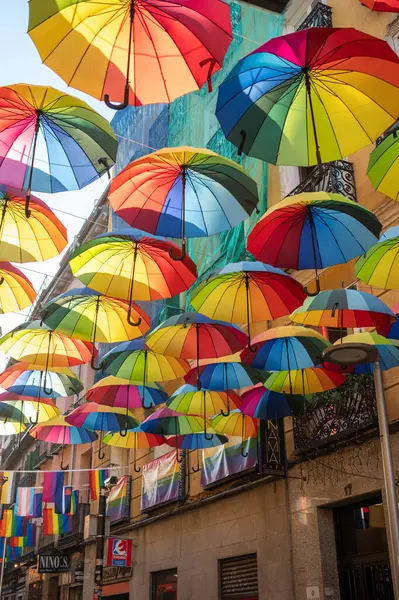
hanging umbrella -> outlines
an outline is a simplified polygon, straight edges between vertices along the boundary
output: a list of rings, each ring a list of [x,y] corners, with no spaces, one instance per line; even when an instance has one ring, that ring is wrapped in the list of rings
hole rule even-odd
[[[258,386],[242,394],[242,405],[240,409],[243,413],[251,417],[264,420],[277,419],[281,419],[292,415],[292,407],[296,404],[301,405],[304,401],[304,397],[300,395],[292,396],[286,396],[285,394],[271,391],[263,386]]]
[[[383,326],[391,323],[395,320],[395,316],[391,309],[378,298],[370,294],[351,289],[324,290],[314,297],[307,298],[302,306],[293,312],[290,318],[293,322],[305,325],[330,327],[343,329],[348,328]]]
[[[110,446],[127,449],[134,449],[133,467],[135,472],[140,472],[141,468],[137,467],[137,449],[142,449],[151,448],[165,444],[166,440],[164,436],[144,432],[139,427],[127,431],[127,435],[122,437],[120,433],[108,433],[103,439],[103,443]]]
[[[231,406],[234,409],[239,409],[241,405],[241,398],[233,391],[223,392],[204,390],[199,390],[195,387],[188,384],[185,384],[174,393],[167,402],[167,407],[177,412],[184,414],[203,416],[204,420],[204,437],[210,440],[212,436],[207,434],[206,427],[208,416],[212,417],[219,413],[228,416],[231,411]]]
[[[297,166],[307,166],[325,163],[343,158],[370,144],[389,127],[399,114],[399,58],[386,42],[352,28],[322,28],[314,27],[272,39],[239,62],[220,86],[216,113],[225,135],[241,152],[273,164]]]
[[[143,340],[136,340],[120,344],[104,355],[101,361],[101,368],[107,373],[128,380],[132,383],[146,387],[147,382],[161,382],[174,380],[184,376],[189,370],[189,365],[186,360],[156,353],[148,349]]]
[[[171,242],[148,235],[123,230],[116,232],[103,234],[84,244],[75,250],[70,263],[72,271],[84,284],[104,294],[127,300],[131,306],[133,300],[152,301],[171,297],[189,289],[196,279],[197,273],[195,263],[187,256],[180,262],[173,261],[170,256],[179,254],[179,248]]]
[[[28,396],[38,398],[43,397],[44,393],[43,388],[43,380],[45,368],[27,363],[18,362],[4,370],[0,375],[0,387],[11,393],[23,396]],[[58,397],[66,397],[79,394],[83,389],[83,383],[70,369],[63,367],[52,367],[52,371],[47,372],[47,380],[53,393],[47,395],[54,399]]]
[[[240,436],[242,440],[241,449],[241,453],[244,458],[248,457],[248,452],[244,451],[244,440],[251,437],[257,437],[258,429],[257,421],[253,418],[244,414],[238,410],[233,410],[228,416],[218,415],[211,420],[212,426],[218,434],[229,435],[236,437]]]
[[[117,148],[117,141],[109,123],[86,103],[65,93],[49,87],[19,84],[0,88],[0,182],[26,191],[25,216],[30,217],[29,203],[31,191],[51,193],[81,189],[97,179],[115,163]]]
[[[128,429],[133,429],[139,425],[139,421],[135,418],[131,412],[126,409],[104,406],[91,402],[82,405],[78,407],[65,417],[66,422],[75,427],[89,429],[95,431],[100,431],[101,433],[105,431],[126,433]],[[105,455],[101,451],[102,438],[100,435],[100,443],[98,451],[98,455],[99,459],[103,459]]]
[[[0,436],[7,436],[16,435],[20,433],[22,433],[26,430],[26,426],[23,424],[11,422],[1,422],[0,420]]]
[[[19,398],[16,394],[11,394],[8,392],[0,392],[0,402],[5,403],[19,410],[25,418],[20,422],[29,422],[32,424],[42,423],[60,415],[60,411],[55,404],[53,400],[45,398],[38,399],[36,398],[23,396]]]
[[[109,376],[100,380],[89,389],[86,395],[87,401],[97,403],[106,406],[131,409],[138,408],[143,408],[148,409],[159,404],[166,403],[168,396],[165,391],[156,383],[148,383],[144,386],[131,384],[128,380],[113,376]]]
[[[44,306],[42,321],[51,329],[83,341],[92,342],[94,350],[95,343],[112,343],[126,341],[140,337],[150,329],[150,317],[135,303],[130,304],[118,299],[106,296],[88,288],[79,288],[70,290],[58,296]],[[95,356],[93,352],[90,366],[95,370],[102,369],[95,366]]]
[[[282,393],[296,396],[300,395],[304,396],[309,394],[318,393],[333,389],[341,385],[345,382],[345,376],[340,373],[320,367],[305,368],[307,369],[276,372],[271,374],[266,380],[264,384],[267,389],[274,392]]]
[[[90,343],[70,338],[47,327],[38,320],[25,322],[0,338],[0,350],[16,360],[22,361],[44,367],[43,392],[49,396],[54,392],[46,387],[49,371],[54,367],[71,367],[90,362],[95,349]]]
[[[31,305],[36,297],[36,293],[29,279],[18,269],[8,262],[0,262],[0,313],[17,312]]]
[[[391,13],[399,12],[399,0],[361,0],[362,4],[375,11],[384,12],[393,12]]]
[[[25,198],[19,190],[0,185],[0,260],[4,261],[8,260],[19,263],[42,261],[58,256],[66,246],[68,242],[66,229],[46,204],[37,198],[31,197],[30,202],[30,219],[25,216]]]
[[[209,317],[240,324],[246,322],[248,334],[248,345],[251,346],[251,340],[250,323],[258,321],[273,320],[289,314],[303,302],[306,296],[303,290],[303,286],[293,278],[279,269],[257,262],[241,262],[228,265],[211,274],[209,278],[195,288],[190,301],[194,308]]]
[[[334,345],[336,345],[340,342],[344,344],[347,343],[352,343],[367,344],[375,346],[378,349],[380,366],[382,370],[388,370],[399,366],[399,341],[392,339],[388,339],[383,336],[373,332],[362,332],[343,337],[342,340],[338,340]],[[351,371],[356,374],[360,374],[364,373],[373,372],[373,363],[353,365],[351,365]]]
[[[78,3],[57,5],[51,0],[32,0],[30,4],[30,14],[28,32],[36,46],[44,63],[61,76],[68,85],[105,101],[108,107],[118,110],[125,108],[129,104],[137,106],[144,104],[169,103],[178,97],[198,89],[207,81],[210,87],[212,74],[221,68],[225,54],[232,38],[229,6],[220,0],[205,2],[198,0],[158,0],[154,2],[108,0],[101,2],[94,0],[83,0]],[[118,105],[110,101],[122,100]]]
[[[331,194],[324,192],[310,192],[288,197],[269,209],[252,230],[248,237],[248,250],[258,259],[267,261],[276,267],[299,270],[308,269],[315,269],[316,279],[316,294],[320,291],[318,270],[338,264],[346,263],[352,259],[364,253],[378,241],[382,225],[371,211],[339,194]]]
[[[398,267],[399,263],[399,227],[395,226],[387,230],[378,242],[363,256],[358,259],[355,265],[355,272],[358,278],[369,285],[378,287],[384,289],[399,289],[399,283]]]
[[[199,366],[199,382],[202,389],[220,391],[235,390],[250,387],[265,380],[266,374],[263,370],[249,368],[239,362],[216,362],[214,363],[206,364]],[[191,369],[185,377],[186,384],[197,385],[198,372],[197,369]]]
[[[61,444],[62,446],[61,464],[60,465],[62,470],[66,470],[68,468],[63,466],[63,460],[64,446],[91,443],[97,439],[97,435],[92,431],[82,428],[75,427],[66,422],[64,415],[49,420],[43,424],[37,425],[29,431],[29,435],[38,440],[54,444]]]
[[[180,436],[168,436],[167,440],[167,444],[177,449],[188,450],[196,450],[196,454],[197,458],[196,465],[191,467],[192,472],[197,472],[201,469],[200,464],[199,450],[204,449],[217,447],[228,442],[228,438],[225,436],[213,434],[210,438],[206,437],[204,434],[198,433],[188,434]]]
[[[377,145],[375,149],[370,153],[368,169],[368,176],[375,189],[396,201],[399,201],[398,167],[399,167],[399,147],[398,126],[396,123],[396,129],[381,141]]]
[[[117,214],[131,226],[158,235],[163,235],[182,239],[182,253],[171,251],[171,256],[182,260],[186,254],[186,238],[206,237],[233,228],[251,215],[258,203],[257,183],[249,177],[240,165],[209,150],[186,147],[163,149],[135,160],[116,176],[112,184],[109,196],[110,203]]]
[[[12,405],[2,401],[0,404],[0,421],[4,423],[13,423],[21,425],[27,421],[26,417],[22,414],[20,410]]]
[[[299,326],[283,326],[270,329],[256,336],[253,341],[255,352],[248,347],[242,352],[241,357],[242,361],[252,367],[268,371],[295,370],[311,367],[318,364],[322,361],[322,356],[323,350],[329,346],[330,342],[315,330]]]

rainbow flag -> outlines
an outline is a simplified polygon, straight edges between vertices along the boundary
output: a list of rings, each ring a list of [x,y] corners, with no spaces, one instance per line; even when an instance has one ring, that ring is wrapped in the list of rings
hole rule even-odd
[[[130,503],[129,490],[129,476],[122,476],[117,483],[111,490],[107,502],[106,514],[110,519],[111,521],[121,520],[130,517],[129,510]]]
[[[11,504],[13,501],[13,490],[14,486],[13,486],[15,474],[14,472],[4,471],[0,473],[0,479],[5,482],[0,486],[0,504]]]
[[[34,488],[21,487],[17,489],[16,504],[14,508],[14,512],[19,516],[37,518],[42,516],[42,493],[37,492]]]
[[[27,527],[26,536],[18,536],[10,537],[8,541],[9,545],[13,547],[34,547],[36,544],[36,525],[32,523],[28,523]]]
[[[44,508],[43,511],[43,535],[53,535],[71,532],[72,530],[72,517],[69,515],[57,514],[53,508]]]
[[[179,499],[180,491],[180,465],[176,460],[176,452],[172,451],[150,462],[143,466],[142,473],[142,483],[141,510],[144,511],[151,507],[171,501]]]
[[[24,528],[25,522],[24,518],[16,515],[12,509],[3,511],[3,517],[0,522],[0,537],[19,537],[24,535]]]
[[[55,503],[60,513],[62,510],[62,504],[64,481],[64,472],[51,472],[44,472],[43,491],[42,502],[48,502]]]
[[[104,486],[105,481],[109,476],[109,472],[107,468],[103,470],[94,470],[89,472],[89,477],[90,497],[92,501],[98,500],[100,495],[100,488]]]

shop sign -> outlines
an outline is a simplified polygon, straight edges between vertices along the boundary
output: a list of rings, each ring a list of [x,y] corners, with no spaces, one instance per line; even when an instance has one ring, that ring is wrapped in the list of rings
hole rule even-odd
[[[53,555],[38,555],[38,573],[59,573],[66,572],[70,570],[70,561],[68,555],[57,554]]]
[[[40,573],[38,573],[37,567],[30,567],[28,570],[28,583],[34,583],[38,582],[42,580],[42,577]]]
[[[132,578],[132,567],[104,567],[103,572],[103,584],[107,584],[117,582],[128,579]]]
[[[132,567],[132,544],[133,540],[127,539],[109,538],[108,543],[107,565],[115,567]]]

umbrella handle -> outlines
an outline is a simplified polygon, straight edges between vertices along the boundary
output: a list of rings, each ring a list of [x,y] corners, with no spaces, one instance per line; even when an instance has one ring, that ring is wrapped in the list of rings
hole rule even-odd
[[[176,449],[176,462],[180,464],[183,462],[184,458],[184,456],[182,455],[179,456],[179,451],[177,447]]]
[[[33,426],[38,424],[38,418],[35,419],[37,420],[32,420],[31,416],[30,418],[29,416],[29,421],[32,426],[33,424]]]
[[[208,78],[207,77],[208,89],[209,94],[213,91],[212,80],[211,78],[213,69],[216,63],[216,59],[213,57],[202,60],[199,64],[202,67],[209,63]]]
[[[141,467],[137,467],[136,455],[137,451],[137,434],[138,433],[134,432],[134,457],[133,461],[134,465],[133,467],[135,472],[138,473],[142,472],[141,471]]]
[[[238,151],[238,156],[240,156],[244,153],[243,152],[247,137],[247,133],[243,130],[240,131],[241,140],[240,145]]]
[[[243,458],[247,458],[248,456],[248,452],[244,451],[244,446],[242,443],[241,448],[241,455]]]
[[[64,466],[63,462],[64,452],[64,445],[63,443],[62,449],[62,453],[61,457],[60,468],[64,471],[66,471],[68,468],[68,466]],[[65,439],[65,435],[64,433],[64,437]]]
[[[331,313],[331,317],[334,317],[336,312],[339,307],[339,302],[336,302],[333,307]]]
[[[213,434],[208,434],[205,430],[204,432],[204,436],[206,440],[211,441],[213,438]]]
[[[200,470],[200,466],[198,463],[197,466],[194,467],[193,465],[191,469],[193,473],[199,472]]]
[[[105,452],[102,452],[101,449],[101,447],[98,452],[98,457],[100,460],[104,459],[105,455]]]
[[[183,238],[182,243],[182,252],[180,256],[175,256],[173,251],[171,248],[169,251],[169,255],[172,260],[177,261],[183,261],[186,257],[186,240],[187,239]]]
[[[241,456],[244,458],[248,457],[248,452],[245,452],[244,449],[244,443],[245,425],[245,416],[246,415],[242,414],[242,433],[241,438],[242,436],[241,451]]]
[[[314,292],[310,292],[308,288],[309,287],[304,287],[304,290],[307,295],[307,296],[312,297],[316,296],[321,291],[320,282],[318,278],[316,280],[316,289]]]
[[[106,157],[102,157],[98,159],[98,163],[103,166],[105,167],[107,174],[109,180],[111,180],[110,167],[109,169],[108,161]]]
[[[93,370],[98,372],[102,370],[102,366],[96,366],[96,362],[94,352],[94,345],[93,347],[93,353],[91,359],[90,365]]]
[[[127,427],[124,429],[119,431],[119,433],[121,437],[126,437],[127,435],[128,429]]]
[[[142,472],[141,471],[141,467],[137,467],[135,464],[133,467],[135,472],[138,473]]]
[[[25,215],[27,219],[31,216],[31,212],[29,208],[30,199],[31,197],[31,192],[29,188],[26,193],[25,202]]]
[[[142,319],[143,318],[139,317],[137,322],[133,321],[131,317],[131,304],[129,304],[129,306],[127,316],[127,320],[130,325],[136,327],[140,326],[142,322]]]
[[[113,110],[117,110],[117,111],[125,109],[128,106],[129,102],[129,80],[126,80],[125,88],[124,93],[124,98],[122,103],[112,103],[110,100],[110,96],[107,94],[104,95],[104,101],[107,107]]]
[[[2,277],[0,279],[0,285],[2,285],[4,283],[5,279],[6,278]]]

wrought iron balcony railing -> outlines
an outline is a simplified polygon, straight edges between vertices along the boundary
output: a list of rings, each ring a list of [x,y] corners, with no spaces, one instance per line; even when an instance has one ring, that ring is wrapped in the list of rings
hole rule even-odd
[[[353,166],[350,162],[343,160],[322,164],[321,170],[317,167],[293,190],[289,194],[294,195],[306,192],[322,191],[341,194],[351,200],[357,202],[356,186]]]
[[[332,8],[326,5],[321,2],[318,2],[306,18],[297,29],[298,31],[313,27],[332,27]]]
[[[313,401],[307,402],[299,414],[295,414],[293,418],[293,425],[295,453],[299,455],[305,455],[329,446],[343,439],[351,438],[377,426],[378,422],[375,398],[373,376],[368,375],[349,375],[346,382],[339,388],[315,395]]]

